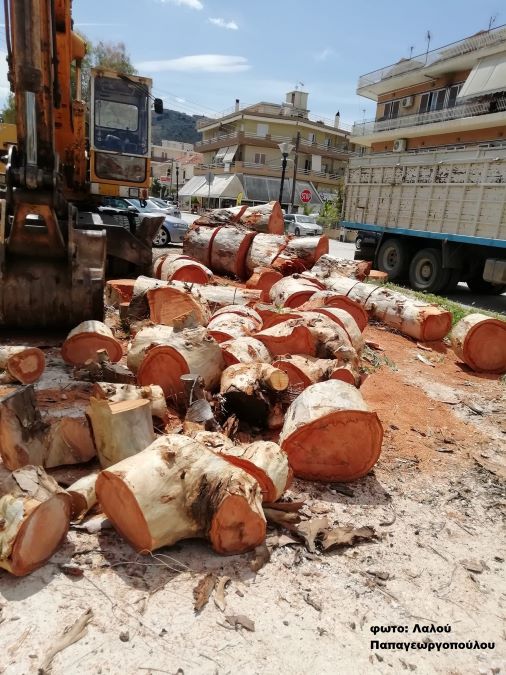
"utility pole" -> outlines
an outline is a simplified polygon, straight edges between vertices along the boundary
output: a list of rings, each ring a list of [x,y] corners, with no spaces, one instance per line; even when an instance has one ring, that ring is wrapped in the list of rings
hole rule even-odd
[[[299,130],[297,133],[295,147],[294,163],[293,176],[291,196],[290,203],[290,208],[289,212],[292,213],[294,212],[294,206],[295,196],[296,182],[298,163],[298,154],[300,139],[301,135]]]
[[[176,204],[178,203],[179,199],[179,166],[180,165],[176,164]]]

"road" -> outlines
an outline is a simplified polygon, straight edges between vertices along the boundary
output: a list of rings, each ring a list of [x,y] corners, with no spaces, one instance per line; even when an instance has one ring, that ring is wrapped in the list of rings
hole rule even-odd
[[[453,301],[474,309],[484,309],[500,313],[506,314],[506,293],[500,296],[493,296],[476,294],[469,291],[466,284],[460,283],[456,292],[447,295],[443,294],[442,295]],[[334,240],[330,240],[329,253],[334,256],[353,259],[355,248],[353,243],[345,243]],[[182,218],[190,224],[199,217],[183,211]],[[158,249],[157,256],[164,250]]]

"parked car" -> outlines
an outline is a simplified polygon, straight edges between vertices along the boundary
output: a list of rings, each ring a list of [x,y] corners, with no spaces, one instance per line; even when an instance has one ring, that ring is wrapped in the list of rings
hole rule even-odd
[[[146,200],[146,204],[144,206],[140,200],[131,198],[111,197],[104,197],[104,206],[117,209],[128,210],[137,214],[148,213],[152,213],[159,214],[164,213],[165,219],[163,224],[153,240],[153,246],[157,248],[164,247],[171,243],[181,243],[185,234],[188,229],[188,224],[179,217],[169,214],[166,209],[162,209],[151,199]]]
[[[308,216],[301,214],[288,214],[284,216],[285,229],[288,233],[292,233],[298,236],[302,236],[319,235],[323,233],[323,228],[316,221],[316,216]]]
[[[181,214],[180,210],[177,205],[173,202],[169,200],[166,201],[160,198],[150,197],[148,201],[153,203],[160,208],[166,211],[170,215],[180,218]]]

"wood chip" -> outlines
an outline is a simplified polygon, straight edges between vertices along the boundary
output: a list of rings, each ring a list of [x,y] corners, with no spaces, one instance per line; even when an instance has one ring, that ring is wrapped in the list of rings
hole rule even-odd
[[[257,572],[264,567],[264,566],[270,559],[270,552],[266,544],[264,543],[255,548],[255,557],[250,562],[250,567],[253,572]]]
[[[59,567],[60,571],[66,575],[76,577],[81,577],[84,575],[84,571],[79,567],[74,565],[64,564],[60,564]]]
[[[208,573],[200,580],[193,590],[194,602],[194,610],[199,613],[208,602],[211,594],[215,586],[216,578],[213,573]]]
[[[423,350],[426,351],[432,352],[433,350],[429,347],[419,342],[417,342],[416,345],[418,348]]]
[[[41,664],[38,671],[40,675],[46,675],[50,673],[52,661],[57,654],[84,637],[87,632],[87,626],[93,617],[93,611],[89,607],[74,624],[66,629],[61,637],[56,640],[53,645],[48,651]]]
[[[228,615],[224,618],[226,618],[227,622],[237,630],[238,628],[242,627],[251,632],[255,632],[255,625],[253,621],[244,615]]]
[[[483,564],[479,561],[473,560],[462,560],[461,563],[464,568],[471,572],[479,574],[483,572],[485,568]]]
[[[416,357],[417,359],[426,365],[430,366],[431,367],[435,367],[435,364],[425,357],[419,354],[417,354]]]
[[[322,545],[324,551],[327,551],[338,546],[345,545],[353,545],[360,541],[370,540],[376,538],[375,530],[371,527],[362,527],[358,528],[348,527],[335,527],[324,534]]]
[[[294,501],[292,502],[273,502],[275,503],[268,502],[264,502],[263,507],[276,510],[288,512],[297,512],[305,505],[305,501]]]
[[[264,512],[266,519],[270,522],[284,526],[289,525],[293,525],[300,522],[300,517],[297,513],[293,513],[275,510],[275,509],[264,508]]]
[[[220,611],[224,612],[226,608],[225,590],[231,579],[231,578],[227,576],[221,576],[220,578],[219,576],[215,585],[215,592],[213,598],[215,604]]]

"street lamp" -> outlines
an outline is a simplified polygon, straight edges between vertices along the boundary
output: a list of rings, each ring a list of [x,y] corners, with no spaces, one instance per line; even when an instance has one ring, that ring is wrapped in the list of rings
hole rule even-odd
[[[176,164],[176,204],[178,204],[179,198],[179,166],[180,165]]]
[[[281,177],[279,197],[279,202],[281,206],[282,203],[282,199],[286,168],[288,155],[290,154],[294,147],[294,145],[286,141],[278,144],[278,146],[282,155],[282,172]]]

